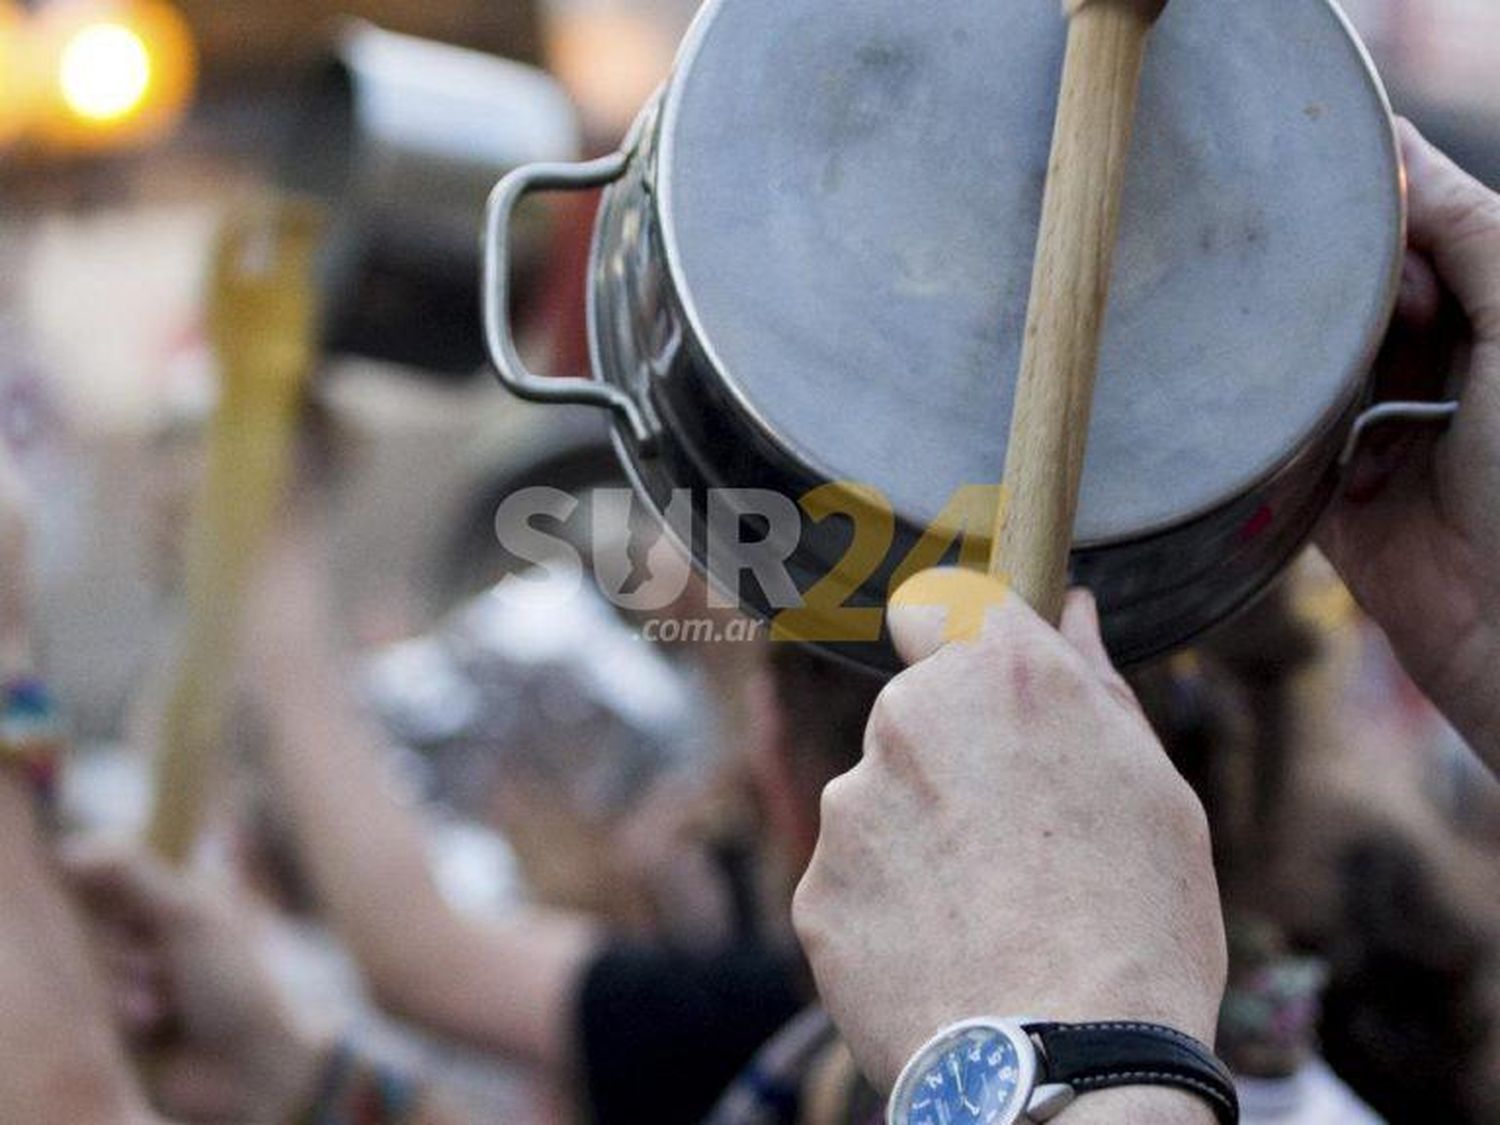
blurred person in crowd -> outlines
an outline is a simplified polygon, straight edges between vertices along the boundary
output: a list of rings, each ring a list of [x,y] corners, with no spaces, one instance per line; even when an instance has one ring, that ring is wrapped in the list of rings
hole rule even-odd
[[[1228,906],[1233,914],[1261,904],[1253,892],[1274,851],[1275,817],[1288,761],[1297,753],[1280,726],[1293,702],[1285,688],[1312,654],[1313,641],[1278,598],[1270,600],[1196,660],[1184,658],[1139,683],[1149,714],[1177,763],[1208,803]],[[1221,1030],[1221,1047],[1262,1103],[1283,1107],[1295,1100],[1308,1122],[1373,1120],[1316,1061],[1313,1034],[1323,973],[1316,963],[1291,955],[1274,923],[1249,915],[1235,919],[1234,979]],[[413,910],[349,906],[346,937],[375,970],[371,980],[388,1005],[429,1026],[452,1032],[455,1019],[475,1020],[456,1029],[463,1038],[535,1061],[538,1053],[512,1030],[522,1023],[483,1009],[492,993],[508,989],[507,972],[531,972],[539,947],[571,939],[570,923],[597,933],[603,928],[573,915],[535,913],[510,927],[509,967],[460,978],[494,984],[472,995],[467,1016],[448,999],[454,963],[441,936],[446,922],[432,923],[430,896],[388,896]],[[260,609],[262,659],[264,683],[291,693],[270,704],[272,712],[303,692],[329,692],[328,592],[319,590],[318,563],[305,539],[279,550]],[[663,1067],[654,1071],[639,1064],[647,1014],[681,1002],[646,971],[610,1016],[629,1028],[636,1047],[629,1053],[607,1043],[594,1051],[614,1075],[623,1074],[657,1097],[669,1066],[684,1066],[684,1054],[671,1035],[688,1032],[712,1043],[727,1025],[744,1023],[743,994],[727,988],[703,992],[699,1019],[691,1027],[654,1031]],[[872,1094],[845,1065],[829,1024],[814,1013],[798,1020],[771,1046],[760,1069],[822,1096],[805,1098],[804,1120],[844,1119],[876,1104]],[[84,885],[106,911],[128,901],[146,918],[159,911],[186,920],[198,909],[212,917],[201,929],[218,937],[190,945],[187,963],[219,956],[238,964],[236,927],[214,922],[213,898],[174,886],[168,875],[107,861],[80,869]],[[777,692],[790,715],[817,716],[828,700],[852,690],[856,704],[843,724],[845,752],[827,765],[832,773],[851,763],[872,691],[857,674],[822,666],[801,653],[785,649],[775,662]],[[684,1119],[698,1121],[712,1096],[761,1040],[794,1015],[799,997],[789,996],[732,1049],[696,1103],[683,1103]],[[566,1019],[572,978],[583,979],[589,954],[569,955],[564,943],[562,985],[540,984],[538,1007],[551,1020]],[[304,733],[299,741],[282,741],[280,770],[325,750],[305,732],[313,707],[285,719]],[[696,964],[714,974],[724,966],[715,958],[666,958],[638,947],[638,969]],[[302,1075],[330,1049],[314,1038],[302,1038],[306,1048],[285,1055],[288,1071]],[[775,989],[796,971],[791,958],[771,966],[765,982]],[[781,832],[805,856],[810,833],[792,826]],[[355,762],[360,770],[375,771],[376,740],[367,734],[369,749]],[[270,1039],[296,1044],[298,1035],[258,1020]],[[728,1102],[727,1114],[754,1102],[751,1091],[741,1087]],[[247,973],[222,973],[231,998]],[[365,819],[365,832],[390,835],[378,816]],[[816,794],[826,773],[820,771],[799,789]],[[604,1093],[602,1105],[626,1104],[617,1093]],[[763,792],[786,792],[790,788],[771,779]],[[159,1019],[162,1006],[145,1001],[140,1007]],[[416,932],[429,950],[411,950]],[[631,1101],[629,1114],[642,1113],[644,1101]],[[669,1120],[675,1108],[652,1111]],[[576,1059],[562,1071],[577,1076]]]
[[[1500,889],[1500,851],[1479,848],[1446,813],[1432,783],[1440,767],[1430,740],[1442,724],[1425,707],[1403,718],[1404,677],[1381,675],[1386,651],[1368,626],[1329,605],[1322,567],[1303,566],[1287,597],[1269,600],[1208,643],[1202,662],[1166,684],[1138,684],[1148,713],[1158,714],[1166,694],[1175,722],[1157,726],[1170,755],[1206,801],[1230,933],[1230,985],[1220,1026],[1219,1050],[1245,1082],[1245,1109],[1272,1105],[1293,1121],[1292,1105],[1317,1103],[1329,1076],[1320,1054],[1384,1116],[1398,1123],[1428,1114],[1448,1122],[1487,1121],[1499,1110],[1485,1080],[1499,1047],[1500,913],[1493,904]]]
[[[811,997],[799,956],[787,937],[702,951],[622,938],[588,915],[531,906],[491,919],[454,910],[433,881],[419,815],[392,795],[380,759],[380,740],[355,705],[337,654],[317,538],[308,521],[300,520],[267,561],[263,590],[254,605],[247,676],[269,727],[268,766],[314,894],[384,1007],[426,1029],[536,1067],[560,1088],[574,1087],[587,1118],[596,1122],[699,1121],[760,1045],[798,1013]],[[817,802],[823,785],[857,761],[864,722],[879,686],[875,680],[841,678],[816,657],[785,647],[754,689],[754,717],[746,731],[759,802],[783,861],[781,911],[817,837]],[[206,941],[177,944],[173,936],[194,915],[179,903],[198,901],[153,868],[105,861],[75,867],[79,889],[98,917],[157,918],[134,929],[152,936],[131,955],[141,963],[160,957],[179,978],[165,995],[219,981],[226,993],[205,1012],[227,1011],[242,974],[215,975],[206,964],[241,955]],[[132,1041],[149,1041],[184,1018],[165,1001],[133,1005]],[[326,1044],[282,1027],[266,1037],[302,1046],[283,1055],[288,1072],[303,1073],[329,1052]],[[158,1091],[165,1112],[183,1112],[164,1089]],[[242,940],[231,925],[215,931],[225,942]],[[152,982],[136,980],[128,988],[149,991]]]
[[[744,763],[733,747],[743,742],[745,689],[762,656],[758,643],[663,645],[643,640],[644,622],[615,609],[592,584],[551,572],[508,579],[451,613],[432,631],[361,660],[360,701],[389,738],[420,759],[423,796],[464,818],[498,830],[514,854],[527,891],[535,901],[592,914],[624,933],[663,936],[697,947],[751,935],[760,928],[753,805],[745,798]],[[690,584],[660,621],[709,618],[705,587],[673,551],[672,578]],[[738,637],[750,637],[750,623],[719,612]]]

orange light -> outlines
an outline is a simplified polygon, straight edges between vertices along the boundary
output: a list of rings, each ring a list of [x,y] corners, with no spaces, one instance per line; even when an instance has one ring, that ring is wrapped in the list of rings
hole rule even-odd
[[[153,63],[148,47],[134,29],[115,22],[102,22],[82,27],[68,42],[61,57],[58,77],[62,95],[70,111],[82,119],[103,123],[119,121],[139,111],[150,92],[153,79]]]
[[[23,76],[23,17],[19,9],[13,4],[0,0],[0,147],[8,144],[22,131],[27,115],[27,101]]]
[[[45,77],[46,91],[36,125],[36,138],[43,147],[63,151],[127,147],[158,139],[178,122],[191,101],[197,73],[197,54],[192,35],[178,10],[162,0],[64,0],[47,7],[36,18],[32,32],[33,60]]]

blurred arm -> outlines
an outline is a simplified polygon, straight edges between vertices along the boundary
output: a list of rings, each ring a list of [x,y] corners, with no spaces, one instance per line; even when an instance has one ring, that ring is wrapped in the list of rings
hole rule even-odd
[[[352,950],[381,1005],[404,1017],[459,1040],[547,1067],[559,1067],[570,1059],[574,999],[580,976],[595,954],[599,940],[593,927],[579,918],[530,910],[499,920],[475,919],[454,911],[441,896],[431,876],[423,830],[417,814],[394,798],[379,759],[379,739],[359,713],[333,645],[333,626],[315,552],[294,539],[275,549],[252,628],[252,674],[271,723],[271,761],[279,795],[287,806],[302,856],[329,919]]]
[[[112,1029],[106,1002],[77,921],[54,878],[31,786],[14,765],[0,765],[0,1121],[45,1125],[146,1125],[151,1120]],[[33,672],[30,618],[30,496],[4,445],[0,442],[0,684]]]
[[[147,1111],[120,1046],[111,1031],[111,1019],[78,923],[53,877],[27,784],[6,769],[0,769],[0,932],[0,1114],[0,1120],[35,1125],[148,1125],[155,1120]]]

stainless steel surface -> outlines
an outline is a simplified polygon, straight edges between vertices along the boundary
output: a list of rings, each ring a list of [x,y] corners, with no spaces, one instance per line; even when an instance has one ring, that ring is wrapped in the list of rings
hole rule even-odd
[[[475,229],[494,181],[514,168],[536,162],[573,160],[581,150],[580,127],[566,94],[554,79],[533,67],[466,49],[389,32],[359,20],[346,23],[323,69],[299,96],[299,116],[287,139],[280,174],[283,188],[324,201],[332,226],[323,271],[329,347],[466,375],[480,365],[477,283],[480,266]],[[535,266],[546,244],[546,224],[535,214],[512,236],[514,261]]]
[[[554,79],[534,67],[468,49],[391,32],[361,20],[350,20],[341,29],[321,77],[303,93],[304,119],[292,138],[283,177],[293,186],[334,203],[412,254],[474,261],[474,222],[497,178],[524,164],[575,159],[581,147],[579,124],[566,94]]]
[[[892,553],[853,601],[882,605],[893,568],[958,487],[995,481],[1001,471],[1066,25],[1052,0],[978,6],[959,0],[822,0],[809,4],[713,0],[691,32],[669,90],[643,117],[628,167],[600,211],[591,297],[595,377],[624,392],[662,423],[653,448],[618,430],[615,441],[638,486],[661,508],[675,488],[756,487],[796,497],[832,479],[875,485],[892,500],[900,523]],[[1141,660],[1187,640],[1257,594],[1301,546],[1333,492],[1338,455],[1368,395],[1368,374],[1394,304],[1405,238],[1401,171],[1388,103],[1360,43],[1328,0],[1262,0],[1253,6],[1174,0],[1156,33],[1147,63],[1074,558],[1074,577],[1099,594],[1110,646],[1120,660]],[[833,570],[851,539],[847,520],[808,524],[790,569],[801,590]],[[856,644],[845,651],[866,664],[895,667],[890,652]],[[700,525],[691,548],[700,560],[711,557]],[[746,603],[764,612],[765,598],[750,589]]]
[[[1037,1088],[1026,1108],[1026,1120],[1037,1123],[1049,1122],[1075,1101],[1078,1093],[1071,1087],[1061,1084],[1048,1084]]]

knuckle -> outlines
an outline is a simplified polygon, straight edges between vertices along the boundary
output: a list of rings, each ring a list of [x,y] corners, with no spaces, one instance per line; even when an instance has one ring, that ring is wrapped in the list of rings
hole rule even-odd
[[[1088,667],[1082,655],[1058,634],[1050,632],[1028,631],[1013,648],[1013,655],[1041,675],[1056,681],[1085,681],[1088,677]]]
[[[1477,303],[1469,311],[1469,316],[1478,340],[1500,340],[1500,296],[1495,301],[1487,303]],[[1500,238],[1496,238],[1495,257],[1500,260]]]
[[[816,970],[833,956],[839,946],[841,931],[835,920],[848,914],[847,909],[841,911],[836,900],[837,881],[826,878],[816,866],[805,873],[793,892],[790,914],[793,931],[809,963]]]
[[[832,780],[826,784],[819,799],[820,824],[823,835],[828,837],[844,816],[849,803],[848,793],[850,775],[846,774]]]
[[[823,919],[822,902],[814,872],[811,868],[798,884],[794,892],[791,911],[793,927],[805,950],[811,955],[812,948],[820,946],[823,935]]]
[[[1436,202],[1436,218],[1458,238],[1500,236],[1500,197],[1478,183],[1465,177],[1459,177],[1444,185]]]
[[[1206,855],[1210,853],[1212,846],[1210,826],[1205,808],[1198,796],[1188,783],[1173,770],[1170,784],[1164,787],[1158,812],[1164,822],[1173,832],[1181,846],[1193,852]]]
[[[877,757],[883,753],[902,752],[911,749],[921,688],[913,677],[901,676],[895,679],[879,694],[871,711],[867,728],[866,750]]]
[[[1476,234],[1482,234],[1490,239],[1492,247],[1500,238],[1500,194],[1481,187],[1468,202],[1465,225]]]
[[[1019,691],[1054,690],[1073,680],[1083,681],[1083,660],[1058,637],[1045,633],[1039,628],[1027,628],[1023,622],[1008,630],[986,633],[981,642],[973,647],[971,656],[976,674],[1006,690]]]

